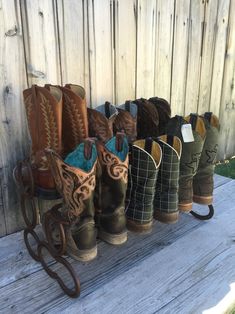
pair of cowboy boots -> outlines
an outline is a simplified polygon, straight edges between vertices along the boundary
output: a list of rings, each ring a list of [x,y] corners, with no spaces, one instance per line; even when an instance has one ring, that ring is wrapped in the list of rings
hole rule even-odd
[[[178,137],[163,135],[154,140],[150,138],[135,141],[132,147],[128,186],[126,202],[126,208],[127,226],[129,230],[140,233],[151,231],[153,218],[164,223],[175,223],[178,219],[178,190],[179,168],[179,164],[181,152],[181,142]]]
[[[114,132],[114,123],[118,113],[116,107],[107,102],[103,105],[99,106],[95,109],[88,108],[89,134],[93,137],[97,138],[97,146],[99,158],[99,165],[97,175],[97,181],[94,201],[96,210],[96,214],[95,218],[99,236],[103,240],[111,244],[117,245],[126,242],[127,238],[125,211],[125,200],[128,176],[128,168],[129,158],[128,154],[129,150],[127,137],[124,132]]]
[[[93,191],[95,187],[95,181],[97,158],[93,157],[97,154],[95,145],[89,145],[90,141],[86,141],[82,143],[88,136],[88,127],[85,91],[82,87],[77,85],[68,84],[64,87],[47,85],[41,87],[34,85],[29,89],[23,92],[29,128],[32,140],[31,161],[33,176],[35,184],[35,195],[44,198],[51,199],[58,198],[58,190],[63,198],[64,202],[62,213],[58,213],[66,223],[67,253],[80,260],[89,260],[96,256],[96,232],[94,220],[95,212],[93,201]],[[66,157],[74,149],[80,163],[74,166],[66,162]],[[87,182],[88,178],[92,178],[90,192],[87,191],[85,200],[83,194],[87,187]],[[89,147],[93,147],[90,160],[87,153]],[[56,231],[53,235],[55,244],[57,235]],[[50,153],[44,150],[51,149]],[[45,220],[43,214],[42,223]]]
[[[213,183],[214,165],[218,148],[219,121],[217,117],[210,112],[207,112],[203,115],[191,114],[184,118],[180,116],[176,116],[170,120],[167,126],[167,130],[168,134],[177,135],[182,141],[182,154],[180,162],[179,196],[179,210],[185,212],[191,212],[193,202],[206,205],[212,204],[213,198]],[[190,130],[192,137],[191,139],[187,139],[188,134],[184,134],[190,124]]]

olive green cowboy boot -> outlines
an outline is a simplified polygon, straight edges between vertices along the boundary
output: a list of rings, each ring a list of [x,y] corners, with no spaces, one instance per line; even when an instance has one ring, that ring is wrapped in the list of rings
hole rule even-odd
[[[164,223],[174,223],[178,221],[179,212],[178,207],[179,174],[180,162],[182,147],[180,139],[178,137],[169,135],[161,135],[157,140],[162,150],[162,158],[157,179],[156,187],[156,191],[154,201],[154,218]]]
[[[126,242],[127,238],[126,226],[125,209],[125,200],[128,175],[128,142],[126,136],[122,133],[118,133],[105,143],[97,142],[100,169],[101,169],[100,175],[97,178],[96,203],[95,201],[96,211],[96,220],[99,231],[99,238],[113,245],[118,245]]]
[[[182,145],[182,152],[180,162],[179,192],[179,210],[184,212],[188,212],[192,210],[193,196],[193,178],[196,173],[198,166],[204,143],[206,134],[205,126],[203,120],[197,114],[191,114],[184,118],[180,116],[176,116],[171,118],[167,126],[167,134],[175,135],[181,139]],[[191,124],[193,139],[191,142],[185,142],[182,135],[183,125]]]
[[[46,151],[57,188],[64,200],[64,205],[61,213],[63,220],[67,221],[67,225],[65,231],[67,244],[66,251],[69,256],[81,261],[88,261],[96,257],[97,253],[96,238],[97,233],[94,220],[95,211],[93,199],[96,182],[97,152],[95,143],[92,140],[88,139],[82,143],[71,153],[64,160],[52,150],[48,150]]]
[[[196,175],[193,178],[193,202],[201,204],[208,205],[212,204],[213,200],[213,191],[214,185],[213,181],[214,167],[218,147],[219,125],[219,121],[217,117],[210,112],[206,112],[202,117],[205,124],[206,130],[206,137],[199,163]]]
[[[160,145],[149,137],[148,139],[138,140],[134,142],[132,148],[130,170],[129,169],[128,187],[126,201],[126,206],[127,228],[132,231],[140,233],[150,232],[152,228],[153,212],[153,204],[159,167],[162,157],[162,153]]]

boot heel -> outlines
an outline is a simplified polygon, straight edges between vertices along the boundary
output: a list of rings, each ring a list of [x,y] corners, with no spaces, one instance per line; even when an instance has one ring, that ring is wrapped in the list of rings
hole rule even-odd
[[[100,228],[98,233],[98,237],[102,240],[110,244],[115,245],[120,245],[126,242],[127,240],[127,233],[126,231],[119,234],[111,234],[106,232],[101,228]]]

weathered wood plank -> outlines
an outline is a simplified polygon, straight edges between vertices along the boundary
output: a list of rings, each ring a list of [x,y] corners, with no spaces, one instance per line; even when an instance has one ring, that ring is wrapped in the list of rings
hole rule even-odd
[[[90,96],[91,106],[95,107],[107,101],[114,102],[114,67],[113,44],[114,40],[113,35],[113,2],[109,0],[87,0],[88,10],[88,15],[89,27],[88,31],[89,39],[89,54],[90,74],[91,94]]]
[[[62,0],[57,1],[58,17],[58,26],[60,50],[61,63],[62,79],[62,84],[71,83],[81,85],[86,89],[87,93],[87,100],[89,105],[89,75],[88,52],[87,22],[87,7],[85,2],[81,0],[73,0],[67,1]]]
[[[148,98],[154,96],[154,73],[156,38],[155,24],[156,24],[156,0],[143,1],[145,0],[138,0],[137,13],[137,46],[136,79],[136,98],[141,98],[139,97]]]
[[[225,55],[225,64],[223,82],[222,94],[220,110],[220,117],[221,125],[219,147],[219,159],[224,159],[235,154],[235,140],[234,142],[235,134],[235,127],[234,129],[235,121],[235,90],[234,86],[235,78],[235,24],[234,16],[235,12],[235,5],[234,1],[231,1],[229,20],[229,26],[228,30],[226,50]]]
[[[197,267],[202,268],[205,263],[220,253],[217,249],[217,242],[210,241],[212,247],[208,246],[211,232],[220,238],[220,231],[229,232],[233,224],[234,202],[234,196],[229,198],[234,193],[235,181],[232,180],[216,188],[214,205],[216,210],[216,217],[208,223],[198,221],[190,215],[181,215],[179,223],[173,225],[155,224],[153,233],[139,236],[130,233],[128,241],[124,246],[118,247],[110,246],[100,241],[98,245],[98,256],[96,260],[86,264],[78,263],[69,259],[79,274],[82,286],[82,294],[79,300],[74,301],[64,296],[56,284],[49,278],[33,263],[32,270],[29,265],[23,265],[22,258],[19,262],[20,269],[14,266],[15,275],[18,280],[14,281],[9,265],[2,281],[6,283],[6,277],[11,279],[0,290],[0,304],[4,304],[2,309],[6,312],[13,308],[15,312],[28,310],[39,312],[71,310],[79,309],[82,313],[86,311],[90,314],[91,307],[87,301],[91,296],[95,311],[100,311],[108,309],[113,306],[113,310],[121,310],[121,305],[117,303],[118,295],[124,304],[124,294],[128,293],[136,300],[131,303],[136,304],[138,298],[143,302],[143,292],[140,296],[132,291],[133,283],[128,288],[116,289],[122,281],[127,283],[133,279],[135,281],[134,285],[149,283],[156,291],[161,290],[162,294],[153,294],[157,300],[161,299],[164,304],[168,302],[167,296],[173,297],[174,281],[180,284],[179,279],[182,274],[185,285],[188,281],[190,288],[199,277],[189,275],[197,273]],[[164,263],[171,275],[172,280],[169,284],[171,288],[170,294],[166,294],[167,281],[162,279],[163,273],[160,268]],[[145,272],[140,269],[148,270],[147,264],[150,257],[154,262],[154,268],[151,275],[145,278]],[[12,248],[8,265],[16,261],[16,255]],[[141,286],[138,291],[145,290],[145,294],[152,300],[151,289],[147,290]],[[181,246],[188,250],[186,255],[178,254]],[[200,236],[206,241],[205,250],[201,244]],[[109,290],[116,294],[112,299],[108,298]],[[183,246],[177,244],[181,239],[185,241]],[[175,258],[178,269],[171,264]],[[176,245],[176,253],[172,253],[172,247]],[[8,298],[14,290],[14,299]],[[53,265],[57,270],[62,268],[57,265]],[[190,240],[191,233],[195,233],[194,237]],[[139,280],[136,274],[138,267]],[[115,300],[110,303],[106,300]],[[104,309],[101,306],[106,302]],[[199,253],[195,257],[191,252],[195,254]],[[5,260],[0,258],[1,263]],[[103,291],[106,295],[101,296]],[[127,301],[124,305],[129,306]],[[95,297],[99,302],[94,301]],[[227,239],[225,243],[229,245]],[[167,254],[163,253],[167,250]]]
[[[164,98],[168,101],[170,101],[171,78],[172,62],[172,56],[174,29],[174,1],[170,0],[157,0],[156,25],[156,46],[155,63],[154,86],[154,95]]]
[[[22,6],[22,20],[24,31],[24,37],[26,58],[28,81],[30,85],[33,84],[44,85],[45,83],[56,84],[61,84],[61,75],[59,51],[58,38],[56,9],[55,0],[23,0],[21,4]]]
[[[201,72],[200,81],[199,96],[198,111],[200,114],[205,112],[209,110],[210,103],[211,89],[211,84],[213,69],[214,53],[215,49],[216,29],[216,23],[218,8],[218,2],[225,2],[223,1],[213,0],[213,1],[209,0],[204,2],[206,6],[205,11],[205,17],[203,33],[202,51]]]
[[[190,4],[189,30],[188,39],[188,51],[187,70],[186,83],[185,98],[184,115],[197,112],[200,77],[201,61],[201,56],[203,29],[204,21],[205,5],[205,1],[191,1]]]
[[[187,75],[188,46],[189,22],[190,5],[190,1],[186,0],[177,0],[175,10],[174,38],[173,56],[173,60],[171,92],[171,102],[172,114],[174,115],[176,114],[183,115],[185,110],[185,94]]]
[[[235,208],[234,203],[218,220],[214,219],[211,223],[206,224],[170,245],[163,250],[149,257],[142,263],[124,273],[77,303],[67,307],[63,313],[75,313],[78,309],[83,313],[154,313],[158,312],[163,313],[201,313],[208,309],[217,305],[230,292],[231,286],[235,279],[234,257],[235,253],[234,236]],[[221,312],[213,311],[210,313],[224,313],[231,305],[235,299],[234,295],[228,302],[225,302]],[[55,313],[55,308],[51,308],[50,313]]]
[[[128,1],[124,0],[119,0],[115,2],[115,70],[115,94],[116,104],[122,104],[127,100],[131,100],[135,99],[135,91],[136,65],[136,40],[137,28],[136,30],[137,22],[137,10],[136,6],[137,0],[132,0]]]
[[[213,68],[213,72],[211,85],[210,106],[209,110],[213,112],[215,115],[219,116],[220,110],[221,100],[221,96],[223,84],[224,64],[226,47],[227,37],[228,21],[230,4],[230,0],[218,1],[218,9],[215,30],[216,37],[215,44]]]
[[[22,221],[18,196],[16,192],[16,187],[13,181],[12,174],[13,169],[18,161],[26,157],[29,146],[29,141],[26,124],[24,108],[22,104],[22,90],[27,87],[25,71],[25,63],[20,12],[20,2],[11,0],[9,1],[1,1],[0,6],[0,87],[1,91],[0,96],[0,236],[17,231],[22,227]]]

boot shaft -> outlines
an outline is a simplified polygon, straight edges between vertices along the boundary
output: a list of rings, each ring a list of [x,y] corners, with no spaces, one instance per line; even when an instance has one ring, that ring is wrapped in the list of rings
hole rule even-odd
[[[162,159],[162,153],[160,145],[156,142],[149,138],[150,139],[134,141],[131,154],[131,163],[129,173],[128,186],[126,204],[126,215],[129,221],[135,222],[136,224],[140,225],[144,225],[148,224],[152,221],[153,211],[153,202],[155,194],[156,187],[156,183],[160,164]],[[134,228],[134,223],[131,223],[132,227]],[[139,225],[139,229],[141,228]]]
[[[156,186],[156,191],[154,201],[154,217],[162,222],[171,223],[178,221],[178,200],[179,178],[180,160],[182,148],[181,142],[179,138],[175,136],[163,135],[158,138],[158,142],[162,150],[162,161],[160,165]]]
[[[218,118],[210,112],[206,112],[202,117],[205,124],[206,130],[206,138],[204,143],[203,148],[198,167],[197,172],[193,179],[193,200],[198,203],[208,205],[212,204],[213,198],[212,198],[214,186],[213,179],[216,156],[218,149],[219,124]]]
[[[34,85],[30,88],[23,91],[24,100],[28,124],[32,142],[31,155],[31,160],[35,184],[40,187],[47,189],[51,189],[54,188],[54,182],[50,172],[44,150],[47,148],[51,148],[59,154],[61,154],[62,148],[62,93],[58,88],[54,87],[49,91],[45,88]]]
[[[46,153],[57,188],[64,200],[65,206],[65,214],[69,217],[78,217],[91,204],[89,200],[93,197],[96,181],[97,150],[94,143],[92,143],[88,140],[78,146],[75,151],[69,154],[64,160],[52,150],[46,150]]]

